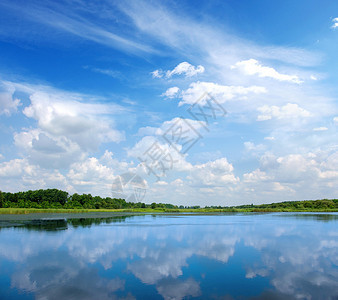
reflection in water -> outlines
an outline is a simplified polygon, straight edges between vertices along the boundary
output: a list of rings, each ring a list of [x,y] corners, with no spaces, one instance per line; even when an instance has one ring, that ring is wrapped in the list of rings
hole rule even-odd
[[[0,233],[0,288],[2,298],[23,299],[123,299],[181,299],[185,298],[218,299],[336,299],[338,295],[338,243],[337,214],[282,214],[197,216],[131,216],[118,216],[107,218],[48,219],[36,221],[30,220],[13,221],[7,220],[0,223],[3,227]]]

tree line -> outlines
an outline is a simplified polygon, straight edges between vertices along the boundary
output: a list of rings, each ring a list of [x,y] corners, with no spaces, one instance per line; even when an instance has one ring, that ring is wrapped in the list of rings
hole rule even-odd
[[[103,198],[99,196],[93,196],[90,194],[84,194],[80,195],[76,193],[71,195],[64,191],[56,189],[45,189],[13,193],[0,191],[0,208],[24,208],[63,209],[117,209],[140,208],[149,208],[154,209],[158,208],[171,209],[177,209],[178,207],[172,204],[154,203],[151,204],[127,202],[123,199],[107,197]]]
[[[56,189],[38,190],[13,193],[0,191],[0,208],[32,208],[55,209],[124,209],[143,208],[164,210],[174,210],[178,211],[186,209],[200,211],[211,211],[213,210],[234,212],[247,211],[334,211],[338,211],[338,199],[332,199],[297,201],[289,201],[276,203],[256,205],[251,204],[247,205],[233,206],[207,206],[203,208],[199,206],[179,206],[163,203],[151,203],[151,204],[127,202],[123,199],[111,198],[109,197],[103,198],[99,196],[93,196],[90,194],[84,194],[80,195],[76,193],[71,195],[64,191]]]

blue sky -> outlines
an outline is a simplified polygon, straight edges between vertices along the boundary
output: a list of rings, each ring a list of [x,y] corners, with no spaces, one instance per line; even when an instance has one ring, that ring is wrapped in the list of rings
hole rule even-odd
[[[112,185],[124,174],[137,174],[142,188],[146,187],[145,202],[163,202],[188,205],[229,205],[337,197],[338,171],[338,102],[337,98],[338,4],[333,1],[160,1],[62,1],[3,1],[0,6],[0,190],[13,191],[54,187],[74,192],[105,196],[111,195]],[[189,112],[192,108],[210,112],[210,103],[226,111],[225,116],[219,113],[207,119],[194,118]],[[173,135],[173,127],[181,132],[181,136]]]

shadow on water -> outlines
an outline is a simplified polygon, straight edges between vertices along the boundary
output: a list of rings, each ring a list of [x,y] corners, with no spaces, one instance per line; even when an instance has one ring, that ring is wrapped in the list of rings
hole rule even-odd
[[[50,219],[41,218],[43,219],[24,220],[0,220],[0,230],[4,228],[18,228],[27,230],[42,231],[53,231],[66,230],[70,227],[76,228],[80,227],[84,228],[84,227],[88,228],[94,225],[108,224],[125,222],[126,218],[132,218],[132,215],[126,215],[122,216],[117,216],[102,218],[103,217],[93,218],[62,218],[56,219],[57,218]]]

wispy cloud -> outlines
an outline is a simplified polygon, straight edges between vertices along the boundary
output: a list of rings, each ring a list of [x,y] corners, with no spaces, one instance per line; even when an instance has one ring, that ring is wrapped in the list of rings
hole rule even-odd
[[[123,78],[123,74],[122,76],[121,72],[115,70],[105,69],[93,67],[87,66],[85,66],[82,68],[90,70],[94,72],[106,75],[110,77],[118,79],[122,79]]]
[[[333,25],[330,27],[334,29],[338,28],[338,17],[333,19],[332,18]]]
[[[326,127],[316,127],[318,128],[314,128],[313,131],[320,131],[318,132],[322,131],[326,131],[329,129]]]
[[[125,13],[131,19],[138,30],[142,33],[155,39],[168,47],[185,55],[189,53],[190,57],[204,57],[206,61],[212,63],[216,66],[231,65],[237,61],[249,56],[264,59],[272,59],[289,63],[301,66],[310,66],[318,63],[321,58],[318,54],[315,54],[300,48],[259,45],[251,41],[240,38],[223,29],[221,30],[215,26],[189,18],[189,16],[180,14],[180,12],[170,10],[170,8],[157,4],[144,1],[132,1],[118,4],[119,9]]]
[[[83,15],[79,14],[75,7],[70,7],[67,11],[63,8],[62,13],[59,9],[57,3],[46,1],[42,4],[32,3],[24,9],[19,5],[15,3],[7,1],[1,3],[2,8],[17,13],[19,12],[22,17],[30,22],[42,24],[62,32],[77,36],[81,38],[113,48],[119,49],[131,53],[136,54],[140,52],[147,53],[158,53],[155,49],[150,46],[138,41],[134,38],[128,38],[122,35],[120,31],[116,30],[111,24],[111,20],[103,25],[98,22],[93,21]],[[47,37],[52,39],[52,34]],[[43,34],[43,30],[37,34]]]

